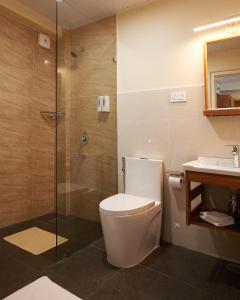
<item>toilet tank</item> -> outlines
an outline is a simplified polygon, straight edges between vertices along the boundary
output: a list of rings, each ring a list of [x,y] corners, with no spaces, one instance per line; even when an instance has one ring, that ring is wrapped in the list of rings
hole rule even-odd
[[[125,183],[125,193],[128,194],[137,196],[144,197],[157,201],[162,201],[162,182],[163,174],[162,165],[162,161],[153,159],[144,158],[128,157],[124,157]]]

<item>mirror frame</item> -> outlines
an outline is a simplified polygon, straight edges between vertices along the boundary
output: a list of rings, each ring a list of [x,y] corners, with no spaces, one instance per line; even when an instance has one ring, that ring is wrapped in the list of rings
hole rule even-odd
[[[204,116],[233,116],[240,115],[240,106],[239,108],[221,109],[222,108],[217,109],[213,109],[209,107],[210,100],[209,97],[209,91],[208,93],[209,86],[208,81],[209,83],[208,72],[208,58],[207,47],[209,43],[217,42],[218,41],[222,41],[230,39],[233,39],[237,37],[240,37],[240,34],[232,36],[231,36],[219,39],[210,40],[205,43],[204,46],[204,78],[205,98],[205,108],[203,112]]]

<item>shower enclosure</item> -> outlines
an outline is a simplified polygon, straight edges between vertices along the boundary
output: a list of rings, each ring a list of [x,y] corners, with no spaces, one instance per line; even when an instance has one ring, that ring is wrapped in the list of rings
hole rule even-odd
[[[116,26],[115,17],[107,17],[100,20],[88,12],[86,1],[70,0],[57,1],[53,0],[18,0],[19,6],[15,7],[7,0],[5,6],[0,4],[0,28],[1,50],[0,63],[0,129],[1,135],[0,152],[0,243],[8,253],[32,263],[38,257],[56,257],[60,259],[98,240],[102,235],[98,208],[100,201],[107,197],[117,193],[117,116],[116,93]]]
[[[57,92],[57,156],[56,189],[57,195],[56,199],[57,215],[57,236],[63,236],[68,238],[68,242],[57,246],[58,256],[62,257],[99,239],[102,235],[98,208],[100,201],[107,197],[117,193],[117,139],[116,98],[116,28],[115,17],[110,17],[100,20],[92,18],[86,18],[85,5],[75,1],[65,1],[57,3],[58,24],[57,29]],[[99,105],[103,98],[110,102],[106,112]]]

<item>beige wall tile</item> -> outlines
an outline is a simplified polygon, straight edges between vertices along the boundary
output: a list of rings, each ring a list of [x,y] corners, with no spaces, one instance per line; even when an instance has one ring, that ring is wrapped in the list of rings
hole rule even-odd
[[[12,14],[5,16],[5,10],[0,9],[0,104],[1,108],[0,115],[0,195],[0,227],[6,226],[33,218],[53,211],[55,202],[53,186],[55,153],[55,122],[49,123],[41,117],[40,111],[45,110],[55,111],[55,43],[53,38],[51,51],[39,47],[37,43],[37,31],[30,26],[24,25],[20,21],[21,17],[15,19]],[[44,64],[44,59],[49,59],[49,64]]]
[[[70,193],[71,205],[70,210],[71,214],[76,215],[82,218],[92,220],[99,221],[99,213],[98,206],[101,200],[108,196],[117,193],[117,127],[116,104],[116,65],[113,61],[113,58],[116,54],[116,27],[115,18],[111,17],[79,28],[68,32],[69,38],[69,44],[67,48],[63,42],[63,47],[65,47],[65,55],[60,56],[65,58],[61,71],[64,88],[68,87],[70,91],[69,98],[65,98],[65,114],[66,112],[65,127],[61,129],[65,132],[65,136],[71,139],[65,140],[66,144],[66,180],[70,180],[72,183],[80,186],[79,190]],[[111,98],[111,112],[103,114],[97,112],[97,95],[109,95]],[[84,48],[85,50],[76,61],[70,57],[70,48]],[[87,131],[89,135],[89,141],[88,145],[84,146],[80,143],[80,135],[83,131]],[[77,153],[86,153],[86,156],[82,156],[74,155]],[[60,95],[64,95],[63,91]]]
[[[163,204],[164,208],[163,219],[163,239],[167,240],[176,244],[209,254],[223,257],[234,260],[240,260],[239,253],[231,248],[234,243],[239,246],[239,239],[230,234],[223,237],[221,233],[213,232],[193,226],[186,226],[185,217],[185,191],[174,191],[169,186],[166,173],[168,171],[183,171],[182,164],[195,159],[200,155],[226,157],[231,157],[231,149],[225,146],[227,144],[240,144],[240,117],[219,117],[207,118],[203,116],[204,86],[197,86],[195,87],[184,87],[188,96],[188,102],[182,103],[170,104],[169,100],[171,89],[119,94],[118,99],[118,150],[119,172],[119,191],[123,190],[121,166],[121,158],[126,155],[150,157],[162,159],[164,163],[164,191]],[[175,229],[175,223],[180,224],[180,228]],[[220,200],[225,201],[223,196]]]
[[[51,213],[53,213],[55,208],[54,197],[54,177],[52,176],[44,176],[34,175],[32,178],[32,216],[35,217]]]
[[[35,144],[31,146],[32,174],[34,175],[38,175],[52,177],[55,175],[55,147],[54,147],[50,144]]]
[[[55,78],[56,66],[56,47],[54,39],[51,39],[51,50],[43,48],[38,45],[38,36],[36,32],[35,31],[34,40],[35,49],[34,66],[34,71],[37,77],[42,79],[41,80],[50,81],[54,82]],[[48,62],[47,64],[44,62]]]
[[[0,130],[1,140],[2,144],[8,144],[18,146],[16,145],[23,144],[30,144],[33,142],[33,138],[32,134],[33,130],[31,125],[32,124],[27,122],[22,121],[22,123],[19,118],[18,120],[0,120]]]
[[[31,218],[31,214],[32,212],[31,208],[32,202],[32,184],[31,175],[16,174],[10,175],[3,174],[5,175],[0,175],[0,183],[1,199],[0,222],[0,227],[4,227],[13,224],[24,221]]]
[[[21,71],[17,68],[13,66],[7,66],[4,64],[1,65],[0,74],[0,87],[1,91],[7,92],[13,94],[20,95],[25,97],[32,98],[33,96],[33,81],[32,74],[26,72],[25,69]]]
[[[5,120],[5,122],[12,121],[18,121],[28,122],[32,119],[33,115],[33,99],[29,99],[28,97],[21,97],[23,96],[17,94],[13,97],[11,93],[6,93],[2,91],[1,90],[0,97],[1,103],[0,118],[1,120]]]
[[[1,164],[0,173],[2,175],[30,175],[31,173],[32,166],[31,159],[32,154],[31,147],[28,146],[30,145],[0,145],[0,166]]]

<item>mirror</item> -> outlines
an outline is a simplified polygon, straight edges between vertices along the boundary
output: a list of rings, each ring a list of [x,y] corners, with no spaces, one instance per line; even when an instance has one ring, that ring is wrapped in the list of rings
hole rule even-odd
[[[237,36],[226,39],[208,42],[205,46],[205,72],[206,104],[206,109],[204,112],[205,115],[227,115],[240,114],[240,36]]]

